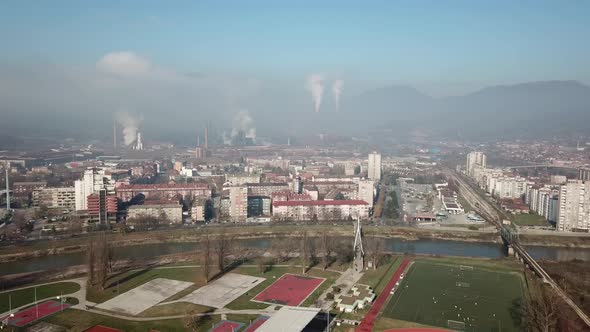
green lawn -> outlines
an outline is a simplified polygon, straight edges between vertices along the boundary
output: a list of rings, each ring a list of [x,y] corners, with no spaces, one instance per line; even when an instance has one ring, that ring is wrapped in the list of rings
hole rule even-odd
[[[249,301],[255,296],[270,285],[284,274],[286,273],[301,274],[301,268],[297,267],[274,267],[269,271],[263,274],[260,273],[256,267],[239,267],[231,272],[266,278],[264,281],[226,306],[227,308],[236,310],[247,309],[263,309],[269,306],[269,304],[260,303]],[[324,290],[331,286],[340,275],[337,273],[329,271],[323,271],[320,269],[310,269],[307,274],[309,276],[327,278],[303,303],[302,306],[310,306],[316,301]]]
[[[368,285],[372,287],[377,295],[383,290],[401,263],[402,261],[400,257],[394,256],[387,256],[382,263],[377,269],[373,270],[369,270],[365,271],[358,283]]]
[[[93,288],[88,289],[87,300],[98,303],[103,302],[143,284],[151,280],[158,278],[163,278],[196,283],[196,287],[203,285],[204,281],[201,274],[201,268],[169,268],[157,269],[135,270],[129,271],[110,277],[107,283],[108,287],[103,291]]]
[[[461,329],[456,326],[449,326],[449,320],[465,323],[464,331],[520,331],[518,319],[515,319],[515,304],[522,300],[523,294],[522,277],[516,272],[502,271],[470,265],[472,269],[467,267],[462,268],[457,264],[452,265],[441,262],[437,263],[430,260],[417,260],[412,266],[383,311],[383,317],[445,328]],[[468,260],[458,264],[469,264]]]
[[[512,221],[516,224],[520,226],[548,226],[549,224],[548,222],[544,217],[537,214],[532,213],[528,214],[526,213],[523,213],[519,214],[512,214],[511,217]]]
[[[35,302],[35,287],[30,287],[28,288],[0,293],[0,314],[9,311],[9,301],[11,300],[12,308],[18,307]],[[73,293],[81,289],[77,283],[69,282],[61,282],[53,284],[40,286],[36,286],[37,298],[38,300]]]

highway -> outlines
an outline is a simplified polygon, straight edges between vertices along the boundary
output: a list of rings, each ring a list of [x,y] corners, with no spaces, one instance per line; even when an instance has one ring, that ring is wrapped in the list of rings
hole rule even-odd
[[[459,187],[460,193],[476,210],[483,218],[495,225],[498,230],[501,231],[507,228],[502,224],[502,220],[506,219],[503,212],[496,207],[484,196],[483,196],[459,175],[451,171],[446,171],[447,176],[455,181]],[[590,318],[558,285],[549,275],[528,253],[525,248],[521,246],[518,242],[511,241],[511,245],[515,251],[542,279],[554,289],[558,296],[562,298],[586,324],[590,327]]]

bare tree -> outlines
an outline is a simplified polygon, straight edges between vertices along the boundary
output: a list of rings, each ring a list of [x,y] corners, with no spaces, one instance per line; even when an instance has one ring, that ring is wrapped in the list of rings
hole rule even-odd
[[[334,247],[334,239],[330,236],[329,236],[327,231],[324,231],[321,238],[321,242],[322,266],[324,270],[326,270],[330,264],[332,260],[332,255]]]
[[[367,257],[371,263],[374,269],[377,269],[384,255],[384,240],[373,235],[373,236],[365,238],[365,245],[364,247]]]
[[[302,273],[305,274],[307,271],[309,264],[310,264],[309,259],[309,242],[308,235],[306,230],[305,229],[302,233],[300,245],[300,256],[302,269]]]
[[[217,257],[217,264],[219,272],[223,273],[225,269],[225,258],[229,251],[230,251],[230,247],[231,241],[225,233],[225,231],[223,231],[217,236],[217,240],[215,242],[215,249]]]
[[[95,268],[96,254],[94,245],[94,241],[92,238],[88,244],[87,252],[88,256],[87,261],[88,267],[87,271],[88,275],[88,280],[89,286],[93,286],[95,283]]]
[[[203,241],[203,277],[205,281],[205,283],[208,283],[210,276],[211,253],[211,244],[210,237],[208,232],[206,232]]]
[[[520,309],[520,313],[522,318],[523,327],[528,331],[535,332],[543,332],[556,331],[559,317],[559,310],[555,310],[559,305],[559,299],[554,290],[544,285],[539,285],[536,281],[528,284],[532,289],[529,295],[525,300]]]

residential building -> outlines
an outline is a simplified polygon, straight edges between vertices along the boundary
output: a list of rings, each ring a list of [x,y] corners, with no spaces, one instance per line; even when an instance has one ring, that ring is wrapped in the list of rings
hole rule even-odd
[[[191,216],[193,221],[198,222],[202,222],[206,220],[205,215],[206,208],[208,203],[206,199],[196,199],[193,203],[192,207],[191,208]]]
[[[321,201],[277,201],[272,203],[272,213],[274,218],[280,220],[291,220],[295,221],[314,220],[345,220],[351,218],[355,219],[358,218],[364,219],[369,217],[369,206],[367,202],[360,200],[337,200],[327,201],[323,200]]]
[[[13,193],[15,197],[23,197],[31,195],[34,190],[37,190],[45,188],[47,186],[47,182],[43,181],[38,181],[40,182],[14,182],[12,185],[12,193]]]
[[[75,209],[78,211],[83,210],[87,210],[87,197],[92,194],[97,193],[99,190],[108,189],[111,193],[114,189],[114,182],[112,182],[110,176],[105,175],[105,169],[96,168],[86,169],[81,180],[75,181]]]
[[[232,221],[237,221],[242,222],[246,221],[248,209],[248,187],[244,186],[233,186],[229,188],[229,198],[230,204],[229,211],[229,215]]]
[[[379,181],[381,178],[381,154],[377,153],[378,152],[373,152],[368,155],[368,175],[367,175],[369,180]]]
[[[362,180],[358,182],[357,199],[362,200],[368,203],[370,208],[374,207],[373,206],[374,200],[375,182],[371,180]]]
[[[226,175],[226,182],[230,182],[232,185],[236,185],[238,186],[246,184],[260,183],[260,175],[256,174],[257,175],[252,175],[242,174],[240,175]]]
[[[248,183],[244,184],[247,189],[249,195],[258,196],[272,196],[273,193],[286,191],[290,189],[288,183],[268,183]]]
[[[559,196],[559,213],[556,227],[558,231],[590,231],[590,181],[577,180],[573,180],[561,186]]]
[[[478,167],[486,169],[486,156],[483,152],[479,151],[474,151],[467,154],[466,163],[466,174],[469,176],[473,176],[474,172],[474,170]]]
[[[579,168],[578,171],[578,179],[581,180],[586,181],[590,180],[590,168]]]
[[[166,203],[159,202],[155,203],[149,203],[141,205],[134,205],[128,208],[127,215],[128,224],[133,225],[133,221],[144,216],[156,218],[160,218],[164,216],[169,223],[173,223],[175,224],[182,223],[182,205],[177,203]]]
[[[48,208],[61,208],[69,210],[74,210],[76,205],[75,200],[76,196],[74,187],[61,187],[55,188],[46,188],[35,190],[33,192],[33,206],[36,207],[45,206]]]
[[[211,198],[211,190],[208,184],[204,183],[181,183],[179,184],[123,184],[117,187],[116,194],[121,201],[126,202],[140,194],[144,195],[146,199],[159,200],[163,200],[179,198],[194,197]]]

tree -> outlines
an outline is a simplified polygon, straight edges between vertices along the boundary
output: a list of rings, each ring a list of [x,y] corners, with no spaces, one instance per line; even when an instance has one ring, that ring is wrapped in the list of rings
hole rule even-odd
[[[342,264],[350,263],[353,260],[354,256],[352,245],[353,244],[347,243],[345,243],[341,242],[343,243],[338,243],[335,247],[335,253],[338,261]]]
[[[306,230],[305,229],[302,233],[301,237],[300,248],[300,255],[302,270],[302,274],[305,274],[309,265],[309,244],[308,235]]]
[[[535,281],[529,284],[532,288],[530,293],[520,308],[520,314],[523,326],[526,330],[536,332],[547,332],[556,330],[559,317],[559,310],[556,310],[560,301],[554,290]],[[519,306],[518,302],[515,306]]]
[[[384,240],[375,236],[365,238],[365,245],[364,247],[367,257],[371,263],[374,269],[376,269],[380,263],[383,258],[384,254]]]
[[[206,232],[203,241],[203,277],[205,281],[205,283],[208,283],[210,277],[211,251],[211,244],[210,237],[208,232]]]
[[[330,236],[329,236],[327,231],[324,231],[321,238],[321,242],[320,247],[321,245],[322,261],[322,266],[324,270],[326,270],[330,264],[332,260],[332,254],[334,246],[334,239]]]
[[[215,242],[215,249],[217,257],[217,264],[219,272],[223,273],[225,269],[225,256],[229,253],[231,241],[225,233],[225,231],[223,231],[217,236],[217,240]]]
[[[92,286],[99,286],[100,290],[105,290],[109,272],[111,272],[114,264],[114,252],[107,239],[106,233],[102,232],[99,235],[91,239],[88,246],[88,280]]]

